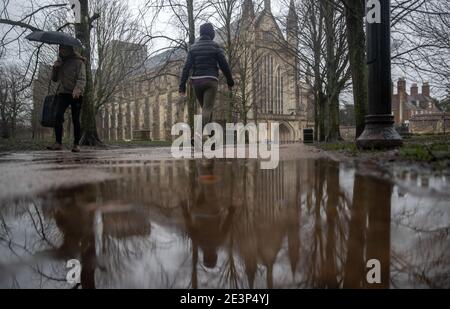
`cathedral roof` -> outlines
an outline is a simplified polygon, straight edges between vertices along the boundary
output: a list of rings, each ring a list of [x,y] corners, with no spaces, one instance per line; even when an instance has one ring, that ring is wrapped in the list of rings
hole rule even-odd
[[[186,51],[181,47],[173,47],[175,48],[170,48],[147,59],[142,69],[137,72],[136,74],[143,73],[142,71],[151,71],[173,62],[183,62],[186,56]],[[279,26],[271,12],[271,10],[263,9],[256,18],[255,25],[259,24],[263,17],[267,15],[272,18],[276,28],[280,36],[284,39],[283,35]],[[214,40],[219,44],[223,45],[226,34],[224,27],[216,30],[216,36]],[[231,32],[233,37],[238,33],[241,23],[241,19],[231,23]]]
[[[186,51],[181,47],[173,47],[175,48],[170,48],[151,57],[146,60],[143,69],[151,71],[156,69],[171,62],[184,61],[186,55]],[[214,41],[221,45],[223,45],[226,33],[225,32],[225,28],[221,28],[216,30],[216,36]],[[234,21],[236,22],[231,23],[231,31],[233,38],[239,30],[239,21]]]
[[[144,68],[147,70],[153,70],[166,64],[172,62],[184,59],[186,56],[186,52],[183,48],[179,47],[175,48],[172,48],[168,49],[149,58],[145,61]]]

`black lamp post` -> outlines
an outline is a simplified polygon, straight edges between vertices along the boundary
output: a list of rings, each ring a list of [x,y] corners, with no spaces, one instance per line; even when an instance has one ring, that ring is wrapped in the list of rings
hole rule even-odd
[[[357,140],[358,147],[367,149],[376,148],[393,148],[403,145],[402,139],[394,127],[394,117],[392,114],[392,99],[391,62],[390,25],[390,0],[379,0],[381,7],[381,23],[367,23],[367,46],[368,68],[369,72],[368,79],[369,114],[366,118],[365,130]]]

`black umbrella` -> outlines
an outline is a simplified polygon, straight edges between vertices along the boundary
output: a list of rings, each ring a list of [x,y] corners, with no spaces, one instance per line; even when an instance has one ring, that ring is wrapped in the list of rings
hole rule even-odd
[[[70,46],[82,48],[83,46],[79,40],[67,34],[62,32],[52,31],[36,31],[26,36],[27,40],[50,44],[54,44]]]

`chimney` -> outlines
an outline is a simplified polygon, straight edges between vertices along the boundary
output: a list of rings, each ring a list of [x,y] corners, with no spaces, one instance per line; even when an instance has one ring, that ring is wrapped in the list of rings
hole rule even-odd
[[[430,87],[429,82],[425,82],[422,87],[422,95],[426,96],[430,96]]]
[[[419,94],[418,91],[418,86],[415,82],[414,84],[412,84],[410,91],[411,96],[417,96]]]
[[[402,94],[406,92],[406,82],[405,78],[399,78],[397,85],[397,88],[398,94]]]

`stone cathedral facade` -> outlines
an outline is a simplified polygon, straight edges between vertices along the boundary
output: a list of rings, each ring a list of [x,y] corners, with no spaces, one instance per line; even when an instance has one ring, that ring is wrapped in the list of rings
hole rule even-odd
[[[227,121],[254,123],[266,122],[269,127],[275,122],[280,123],[280,138],[282,142],[290,142],[302,140],[302,128],[313,126],[313,122],[309,117],[312,106],[312,96],[309,88],[301,79],[298,73],[298,63],[294,53],[298,38],[298,22],[293,1],[291,1],[286,22],[286,30],[283,34],[272,13],[270,0],[265,0],[263,9],[256,14],[252,0],[245,0],[240,21],[233,24],[235,30],[234,39],[238,50],[235,62],[230,61],[235,81],[233,107],[230,108],[230,98],[222,75],[213,119],[221,124]],[[138,69],[122,83],[119,89],[103,107],[98,115],[98,126],[100,137],[105,140],[172,140],[171,131],[172,125],[178,122],[188,122],[187,104],[186,99],[180,98],[178,94],[179,77],[186,57],[186,51],[179,49],[171,49],[146,59],[146,46],[138,46],[124,42],[115,42],[113,49],[133,47],[133,50],[140,49],[138,56],[133,58]],[[223,31],[218,29],[215,40],[224,46]]]

